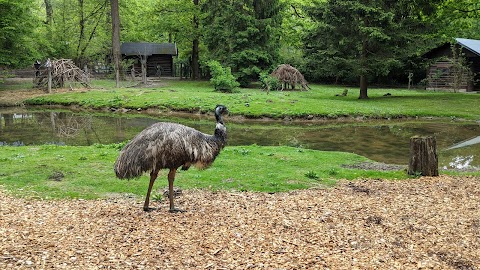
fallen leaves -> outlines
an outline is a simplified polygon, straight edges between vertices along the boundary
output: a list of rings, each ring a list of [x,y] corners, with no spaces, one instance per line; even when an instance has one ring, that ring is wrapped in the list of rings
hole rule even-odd
[[[156,211],[146,213],[142,211],[142,202],[126,198],[99,200],[26,200],[0,193],[0,268],[20,268],[117,269],[305,269],[313,268],[338,269],[416,269],[420,268],[441,269],[476,269],[480,267],[480,179],[471,177],[444,177],[424,178],[400,181],[380,181],[376,180],[345,182],[332,189],[315,189],[274,194],[245,192],[237,193],[188,190],[175,200],[187,213],[170,214],[165,201]]]

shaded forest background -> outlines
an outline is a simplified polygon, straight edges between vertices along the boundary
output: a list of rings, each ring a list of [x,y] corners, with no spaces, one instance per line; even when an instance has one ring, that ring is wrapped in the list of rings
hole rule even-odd
[[[480,3],[475,0],[404,0],[396,1],[384,0],[362,1],[326,0],[229,0],[225,1],[209,0],[119,0],[120,26],[120,42],[175,42],[179,49],[179,56],[175,61],[189,66],[193,80],[204,76],[207,61],[215,60],[230,68],[241,85],[246,86],[263,72],[270,72],[280,64],[286,63],[298,68],[308,81],[328,83],[359,83],[359,78],[374,84],[405,84],[411,72],[418,83],[425,72],[426,60],[421,57],[427,51],[456,37],[480,39]],[[43,61],[48,58],[71,58],[79,67],[101,63],[110,64],[112,48],[112,28],[111,5],[109,0],[88,1],[84,0],[0,0],[0,69],[7,69],[29,67],[37,60]]]

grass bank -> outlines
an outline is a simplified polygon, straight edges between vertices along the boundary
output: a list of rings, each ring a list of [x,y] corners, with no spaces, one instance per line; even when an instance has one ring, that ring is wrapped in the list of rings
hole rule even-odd
[[[352,153],[318,151],[291,147],[262,147],[253,145],[249,146],[228,147],[224,149],[211,168],[204,170],[191,169],[187,171],[179,171],[174,186],[186,189],[232,190],[241,191],[277,192],[334,185],[338,179],[348,179],[373,178],[389,179],[408,178],[403,170],[393,171],[381,171],[358,169],[348,169],[343,166],[368,161],[367,158]],[[127,193],[144,196],[148,186],[148,173],[138,179],[128,180],[117,180],[113,171],[113,164],[118,155],[120,145],[98,145],[82,147],[49,145],[12,147],[0,147],[0,186],[18,195],[46,198],[103,198]],[[166,171],[162,171],[155,185],[153,194],[161,194],[168,185],[166,179]]]
[[[171,110],[195,112],[202,112],[211,111],[214,106],[220,103],[228,106],[231,114],[253,118],[265,117],[277,119],[286,117],[299,118],[319,117],[324,118],[355,117],[378,118],[425,117],[438,117],[461,118],[472,120],[480,120],[480,112],[477,108],[480,101],[480,94],[453,93],[383,88],[377,89],[373,88],[369,89],[369,99],[358,100],[358,88],[348,88],[348,96],[335,96],[342,93],[345,87],[317,85],[311,85],[312,91],[274,91],[269,94],[259,89],[240,89],[235,93],[229,94],[214,92],[212,86],[207,81],[191,81],[165,80],[147,87],[115,88],[112,81],[93,81],[94,89],[50,94],[25,100],[26,105],[53,105],[78,106],[88,109],[121,108],[136,110],[143,110],[153,108],[160,110]]]

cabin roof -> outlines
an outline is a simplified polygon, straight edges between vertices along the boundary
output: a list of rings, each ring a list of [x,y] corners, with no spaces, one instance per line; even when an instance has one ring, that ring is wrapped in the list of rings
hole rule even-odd
[[[472,52],[477,55],[480,56],[480,40],[467,39],[461,38],[457,38],[454,40],[456,40],[458,44]]]
[[[480,56],[480,40],[469,39],[461,38],[455,38],[456,44],[459,45],[464,48],[464,50],[468,51],[474,54],[475,55]],[[445,52],[451,53],[451,43],[447,42],[437,47],[432,49],[424,54],[423,57],[430,58],[434,58],[445,55]]]
[[[174,56],[178,55],[178,51],[175,43],[159,43],[137,42],[126,42],[121,44],[121,49],[120,47],[121,54],[126,55],[147,55],[147,56],[160,54],[161,55],[174,55]]]

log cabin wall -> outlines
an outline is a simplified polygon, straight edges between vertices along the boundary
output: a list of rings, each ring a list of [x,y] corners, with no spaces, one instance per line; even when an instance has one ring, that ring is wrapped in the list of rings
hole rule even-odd
[[[473,52],[469,49],[461,46],[460,44],[456,44],[457,49],[462,48],[462,53],[469,64],[474,76],[474,80],[467,81],[468,75],[466,71],[462,76],[466,79],[459,84],[459,89],[455,89],[454,76],[451,69],[452,65],[452,60],[453,56],[450,42],[433,49],[423,56],[429,59],[435,60],[426,71],[427,82],[426,89],[429,90],[458,91],[463,92],[476,91],[480,91],[480,57],[477,52]]]
[[[458,89],[455,89],[454,80],[455,76],[451,68],[453,64],[450,60],[439,60],[432,64],[429,69],[427,74],[428,80],[427,90],[452,90],[450,91],[456,90],[462,92],[466,92],[468,87],[467,79],[468,75],[467,72],[464,72],[462,81],[459,85]]]
[[[146,57],[147,61],[147,77],[166,77],[175,76],[173,57],[179,55],[175,43],[150,43],[140,42],[136,43],[132,42],[127,42],[122,44],[121,51],[123,59],[134,59],[133,67],[137,75],[141,73],[141,62],[139,58]]]

